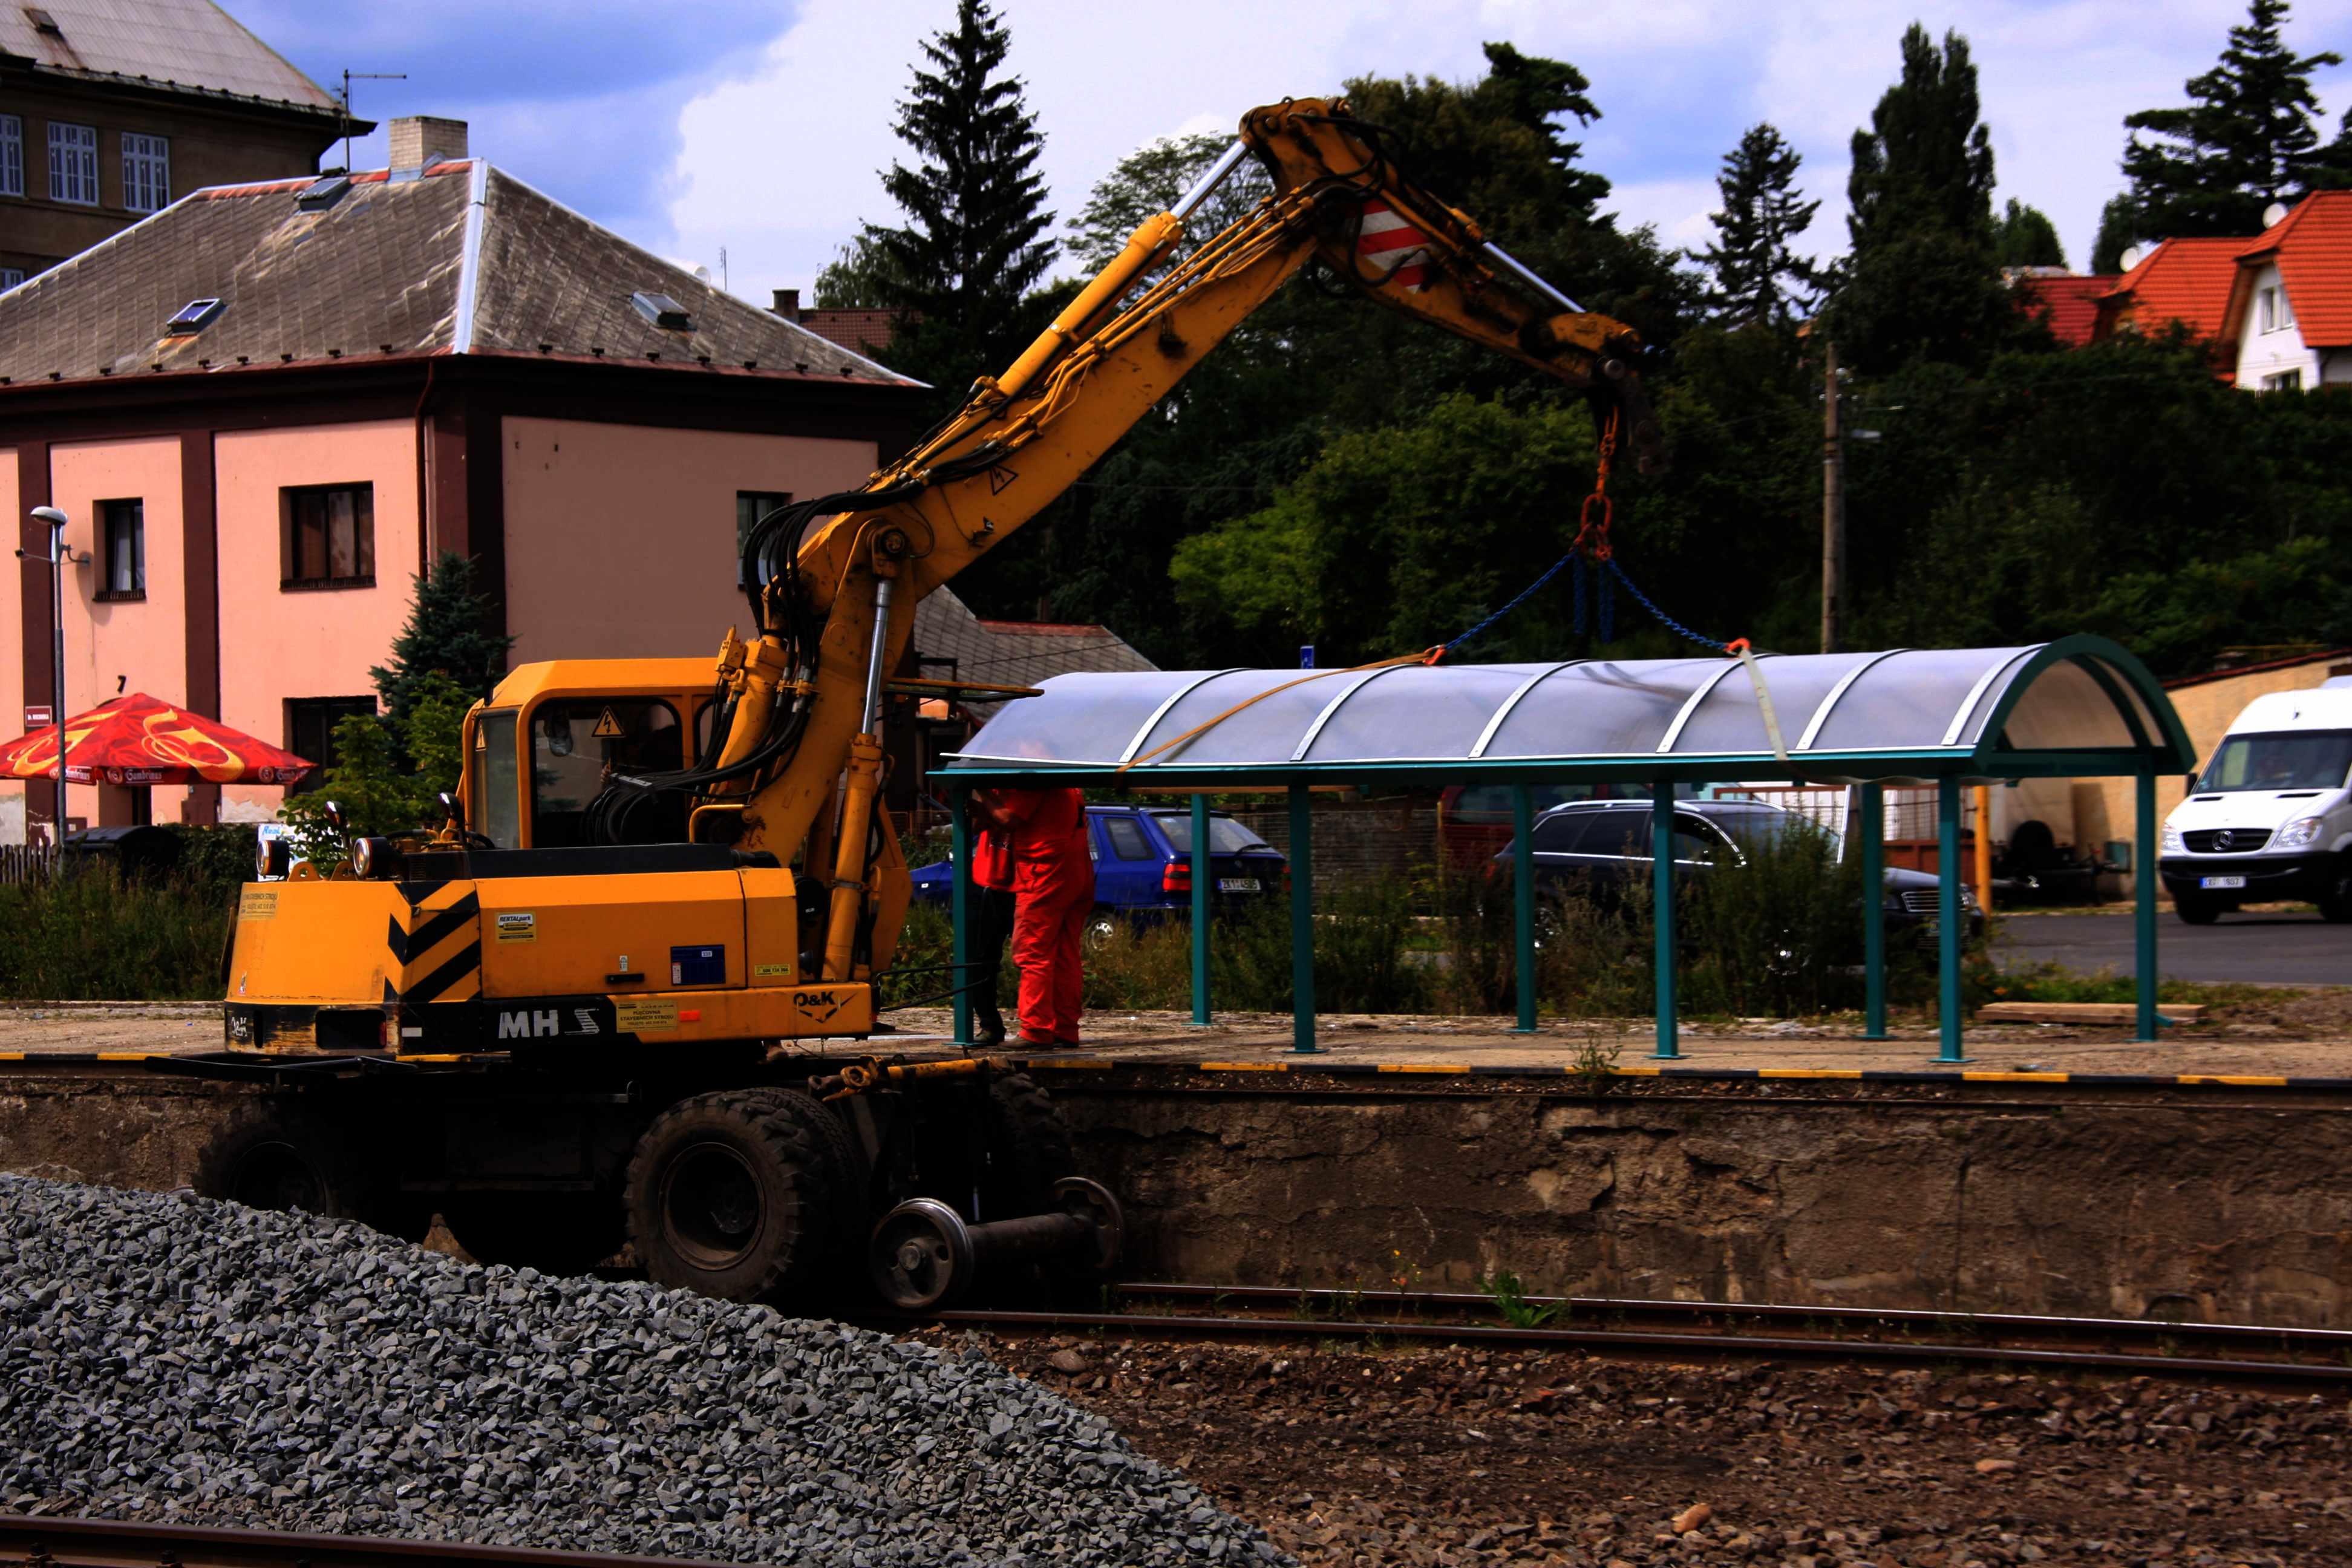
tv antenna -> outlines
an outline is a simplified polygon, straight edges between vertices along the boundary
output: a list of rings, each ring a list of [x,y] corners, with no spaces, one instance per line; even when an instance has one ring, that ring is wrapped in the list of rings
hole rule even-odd
[[[351,130],[352,82],[356,79],[407,79],[407,73],[355,72],[347,68],[342,71],[341,115],[345,150],[344,174],[352,174],[352,140]]]

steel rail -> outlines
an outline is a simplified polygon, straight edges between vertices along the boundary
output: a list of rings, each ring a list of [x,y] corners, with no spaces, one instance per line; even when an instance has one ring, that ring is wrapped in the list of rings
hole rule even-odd
[[[32,1568],[413,1568],[428,1563],[476,1564],[487,1568],[709,1568],[684,1559],[406,1539],[263,1531],[170,1522],[0,1514],[0,1554]]]
[[[2064,1370],[2340,1385],[2352,1384],[2352,1365],[1841,1337],[1812,1337],[1440,1323],[1427,1321],[1254,1318],[1039,1311],[951,1310],[884,1321],[900,1329],[921,1324],[1032,1331],[1101,1331],[1132,1336],[1217,1340],[1423,1341],[1499,1347],[1760,1357],[1787,1361],[1870,1362],[1922,1364],[1959,1363],[2011,1368],[2035,1366]]]
[[[1972,1312],[1945,1310],[1626,1298],[1531,1296],[1520,1298],[1531,1310],[1551,1309],[1570,1318],[1606,1317],[1830,1323],[1960,1332],[2264,1343],[2337,1354],[2352,1353],[2352,1330],[2077,1316]],[[1328,1303],[1347,1310],[1501,1314],[1495,1298],[1485,1293],[1245,1287],[1164,1282],[1121,1282],[1109,1289],[1121,1299],[1208,1302],[1213,1305]]]

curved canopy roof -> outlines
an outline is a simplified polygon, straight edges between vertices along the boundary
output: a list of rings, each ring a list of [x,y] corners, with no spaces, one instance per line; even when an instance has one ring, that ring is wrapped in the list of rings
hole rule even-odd
[[[1759,686],[1742,661],[1720,658],[1473,666],[1393,665],[1350,670],[1244,669],[1064,675],[1044,682],[1042,696],[1007,705],[961,752],[950,772],[974,780],[1047,773],[1195,785],[1404,774],[1451,782],[1479,777],[1732,778],[1765,774],[1831,779],[2071,776],[2184,771],[2195,765],[2194,749],[2161,688],[2132,654],[2103,637],[2075,637],[2043,645],[1985,649],[1901,649],[1877,653],[1759,656]]]

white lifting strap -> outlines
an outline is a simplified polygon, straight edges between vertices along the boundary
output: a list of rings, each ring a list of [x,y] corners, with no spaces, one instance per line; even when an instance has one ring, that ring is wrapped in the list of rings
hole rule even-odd
[[[1742,638],[1731,644],[1727,649],[1740,659],[1748,675],[1769,740],[1777,761],[1784,766],[1790,763],[1790,757],[1774,703],[1757,658],[1746,639]]]

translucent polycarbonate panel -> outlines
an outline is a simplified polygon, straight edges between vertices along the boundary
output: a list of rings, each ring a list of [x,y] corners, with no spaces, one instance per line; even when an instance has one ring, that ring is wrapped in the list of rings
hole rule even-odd
[[[1164,700],[1201,676],[1202,672],[1148,671],[1066,674],[1042,681],[1040,697],[1010,701],[960,751],[962,757],[976,760],[1116,763],[1129,741]]]
[[[1723,669],[1721,659],[1623,661],[1597,660],[1574,666],[1543,680],[1517,703],[1495,734],[1485,754],[1489,760],[1654,753],[1677,712],[1698,687]]]
[[[1158,719],[1138,752],[1138,759],[1150,758],[1148,765],[1189,767],[1286,763],[1316,715],[1363,672],[1252,669],[1218,676],[1189,692]],[[1182,744],[1169,745],[1204,723],[1212,726]]]
[[[1384,671],[1349,695],[1328,716],[1304,760],[1319,763],[1339,760],[1391,760],[1466,757],[1496,710],[1528,679],[1549,666],[1499,665],[1451,667],[1404,666]]]
[[[2090,671],[2071,658],[2047,667],[2035,673],[2002,724],[2005,749],[2018,751],[2128,747],[2135,743],[2124,713]],[[1973,744],[2000,699],[2000,687],[2018,679],[2013,675],[1989,692],[1978,713],[1971,717],[1967,740]]]
[[[2163,747],[2167,732],[2134,681],[2122,670],[2107,660],[2095,658],[2089,660],[2107,674],[2118,690],[2123,693],[2129,707],[2138,716],[2146,743],[2151,746]]]
[[[1772,751],[1759,700],[1745,665],[1732,664],[1721,679],[1700,702],[1675,740],[1673,750],[1675,755],[1756,754]],[[1759,657],[1758,662],[1786,747],[1796,748],[1816,710],[1842,679],[1874,656],[1841,654],[1823,656]]]
[[[1817,734],[1812,751],[1905,752],[1942,747],[1958,713],[1988,672],[1996,671],[2033,650],[2030,648],[1972,649],[1919,649],[1894,654],[1874,664],[1845,691]],[[1980,700],[1990,700],[1995,686],[1987,686]]]

